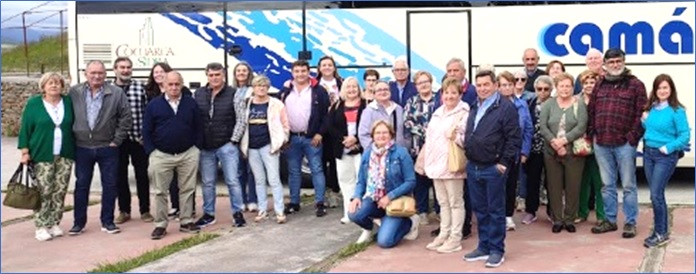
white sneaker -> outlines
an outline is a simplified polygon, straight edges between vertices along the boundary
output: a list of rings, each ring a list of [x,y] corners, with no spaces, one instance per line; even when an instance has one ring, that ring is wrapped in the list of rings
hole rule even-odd
[[[371,240],[373,235],[372,230],[367,230],[363,229],[363,231],[360,236],[356,242],[356,244],[360,244],[368,242]]]
[[[380,225],[381,227],[381,218],[374,218],[373,220],[373,224],[379,227]]]
[[[44,241],[51,240],[53,237],[46,228],[40,228],[36,230],[35,234],[35,238],[40,241]]]
[[[343,224],[347,224],[351,222],[349,218],[345,217],[341,218],[340,222]]]
[[[514,221],[512,217],[506,217],[506,230],[511,231],[512,231],[516,230],[516,226]]]
[[[420,223],[418,224],[423,225],[428,225],[429,223],[429,219],[427,213],[421,213],[420,215],[419,213]]]
[[[255,203],[250,203],[247,205],[247,209],[251,212],[255,212],[259,210],[258,205]]]
[[[268,215],[266,211],[259,211],[256,217],[255,218],[255,222],[260,222],[266,220],[268,217]]]
[[[404,236],[404,239],[409,240],[416,240],[418,236],[419,230],[420,216],[416,214],[410,217],[412,224],[411,228],[409,232],[409,233]]]
[[[54,226],[48,230],[49,234],[53,236],[54,237],[60,237],[64,235],[64,233],[58,225],[56,225]]]

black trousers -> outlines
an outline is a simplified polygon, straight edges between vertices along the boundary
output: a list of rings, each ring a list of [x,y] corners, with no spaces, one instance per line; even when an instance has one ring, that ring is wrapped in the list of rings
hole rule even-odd
[[[326,189],[334,192],[335,193],[340,193],[340,188],[338,183],[337,174],[337,169],[336,160],[332,149],[334,140],[325,140],[323,144],[322,151],[322,157],[324,172],[325,177]]]
[[[125,139],[119,148],[119,157],[118,178],[117,185],[118,193],[117,197],[118,201],[119,211],[125,213],[131,214],[131,194],[128,177],[128,169],[129,163],[133,165],[135,174],[137,194],[139,202],[139,210],[141,214],[146,213],[150,211],[150,194],[148,172],[148,158],[142,145],[129,139]]]
[[[505,209],[506,217],[512,217],[514,213],[517,190],[517,183],[519,176],[519,163],[512,166],[508,173],[506,180],[506,190]]]
[[[534,153],[532,152],[526,162],[523,166],[525,171],[527,175],[527,195],[525,199],[525,211],[536,216],[536,213],[539,207],[540,201],[540,187],[542,179],[544,167],[544,158],[542,153]]]

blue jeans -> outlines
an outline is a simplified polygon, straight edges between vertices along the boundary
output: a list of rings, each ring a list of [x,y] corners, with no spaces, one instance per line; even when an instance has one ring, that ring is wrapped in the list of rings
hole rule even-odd
[[[524,167],[524,164],[520,164],[519,167],[519,176],[518,180],[519,180],[517,197],[518,196],[524,199],[527,195],[527,176],[526,171]]]
[[[215,217],[216,186],[218,162],[219,160],[223,173],[225,182],[228,188],[231,207],[233,214],[241,211],[243,207],[242,192],[240,183],[237,175],[239,158],[239,150],[236,146],[229,142],[224,145],[214,150],[201,150],[199,168],[201,176],[204,202],[203,205],[204,213]]]
[[[248,149],[248,162],[257,183],[255,185],[256,190],[254,192],[257,196],[259,210],[266,211],[268,207],[267,204],[267,200],[266,181],[271,187],[273,196],[274,210],[277,215],[282,215],[284,211],[283,197],[283,188],[280,177],[279,157],[278,153],[272,155],[270,152],[270,144],[258,149]]]
[[[368,230],[372,230],[374,225],[373,219],[377,218],[381,218],[381,224],[377,233],[377,245],[383,248],[390,248],[396,246],[410,230],[412,225],[419,225],[417,224],[412,224],[411,218],[395,217],[386,216],[386,212],[384,209],[378,208],[377,204],[370,197],[362,199],[360,207],[353,213],[349,213],[349,219],[362,228]]]
[[[676,167],[678,160],[678,152],[673,152],[667,155],[662,154],[658,149],[648,147],[644,147],[644,155],[643,155],[645,175],[650,189],[650,196],[653,209],[654,221],[654,232],[660,235],[665,236],[668,232],[668,215],[667,206],[665,198],[665,189]]]
[[[433,185],[433,180],[425,176],[416,173],[416,185],[414,191],[415,201],[416,199],[417,212],[418,214],[425,213],[429,213],[429,197],[430,189],[433,189],[433,194],[435,191]],[[434,196],[435,204],[434,202],[433,211],[439,214],[440,210],[439,204],[435,195]]]
[[[301,169],[303,156],[307,157],[312,176],[312,180],[315,192],[315,203],[323,203],[326,185],[323,169],[322,154],[322,146],[317,147],[311,146],[311,139],[306,137],[294,135],[290,137],[290,146],[286,153],[288,172],[288,181],[290,192],[291,203],[296,204],[300,204],[300,195],[302,175]]]
[[[506,185],[506,174],[500,174],[495,165],[484,166],[469,162],[467,165],[467,178],[473,210],[477,220],[479,241],[477,249],[487,254],[497,254],[504,255],[506,231],[505,209]]]
[[[620,146],[606,146],[598,145],[595,141],[594,146],[595,156],[600,169],[600,173],[603,184],[602,189],[602,193],[606,218],[609,223],[617,224],[618,201],[617,184],[617,179],[620,178],[623,189],[623,211],[625,215],[625,224],[636,224],[638,212],[638,205],[637,186],[635,173],[636,167],[636,147],[632,146],[628,143]]]
[[[89,193],[93,176],[95,162],[97,165],[98,163],[101,176],[102,191],[101,200],[101,214],[100,218],[102,226],[109,225],[114,223],[114,213],[116,200],[118,192],[117,186],[119,153],[119,147],[111,147],[89,148],[77,147],[75,151],[75,168],[76,182],[74,194],[74,225],[79,226],[84,228],[87,222],[87,209],[89,201]]]
[[[255,180],[250,164],[249,165],[248,159],[244,159],[240,152],[239,154],[240,156],[239,161],[238,178],[240,182],[242,191],[243,202],[244,204],[257,203],[256,187]]]

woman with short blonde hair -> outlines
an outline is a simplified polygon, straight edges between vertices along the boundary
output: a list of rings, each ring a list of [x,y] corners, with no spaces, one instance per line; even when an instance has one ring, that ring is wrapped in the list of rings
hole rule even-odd
[[[65,79],[59,74],[52,71],[43,75],[39,81],[41,93],[30,98],[27,102],[22,115],[18,143],[18,147],[21,151],[21,162],[25,164],[33,164],[38,188],[40,193],[41,207],[34,212],[34,220],[36,228],[35,238],[40,241],[44,241],[64,235],[59,226],[62,219],[64,202],[74,161],[75,145],[72,129],[72,125],[74,120],[72,103],[70,97],[64,94],[65,88]]]

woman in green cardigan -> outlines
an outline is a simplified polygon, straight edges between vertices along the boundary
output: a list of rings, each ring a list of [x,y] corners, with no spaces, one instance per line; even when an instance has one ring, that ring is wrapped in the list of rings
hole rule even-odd
[[[73,119],[73,108],[69,97],[61,94],[65,87],[65,80],[59,73],[51,72],[43,75],[39,82],[41,94],[31,97],[27,102],[21,118],[21,126],[19,134],[18,147],[21,151],[21,163],[33,163],[38,187],[40,191],[41,201],[41,207],[35,212],[36,240],[44,241],[63,235],[63,231],[58,227],[62,217],[64,201],[68,186],[74,158],[75,143],[72,131]]]

